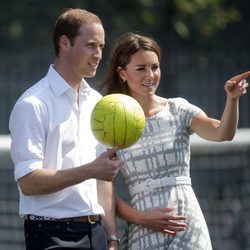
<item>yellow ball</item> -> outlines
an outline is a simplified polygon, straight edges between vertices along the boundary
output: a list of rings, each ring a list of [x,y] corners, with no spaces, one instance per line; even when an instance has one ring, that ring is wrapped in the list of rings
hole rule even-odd
[[[125,148],[129,147],[135,143],[141,136],[144,130],[145,126],[145,116],[143,110],[138,102],[133,98],[127,95],[121,94],[111,94],[103,97],[95,106],[92,112],[91,117],[91,127],[93,134],[98,141],[107,146],[110,147],[116,146],[120,148]]]

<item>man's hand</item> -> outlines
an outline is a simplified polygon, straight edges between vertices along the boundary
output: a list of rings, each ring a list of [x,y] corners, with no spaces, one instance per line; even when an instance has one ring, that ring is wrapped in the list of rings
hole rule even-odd
[[[122,161],[120,158],[116,157],[116,153],[117,149],[115,146],[115,148],[109,149],[98,157],[90,164],[92,168],[93,174],[93,178],[106,181],[112,181],[118,172],[123,162]]]

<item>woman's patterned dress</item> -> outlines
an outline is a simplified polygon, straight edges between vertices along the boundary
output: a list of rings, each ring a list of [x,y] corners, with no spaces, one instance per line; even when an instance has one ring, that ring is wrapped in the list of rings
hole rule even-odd
[[[190,125],[193,117],[203,111],[182,98],[168,99],[166,106],[157,114],[147,119],[146,126],[143,135],[134,145],[129,148],[121,150],[118,153],[124,161],[124,164],[121,171],[131,196],[131,205],[136,208],[143,211],[149,210],[155,208],[174,207],[173,214],[185,215],[188,218],[186,222],[188,225],[185,231],[177,233],[176,236],[155,232],[141,226],[129,223],[127,229],[127,244],[123,249],[134,250],[161,250],[165,249],[176,250],[212,250],[208,229],[201,210],[191,185],[189,184],[179,184],[170,186],[166,183],[159,187],[150,189],[136,190],[135,186],[147,183],[148,179],[157,180],[167,177],[189,177],[190,173],[190,142],[189,138],[191,133]]]

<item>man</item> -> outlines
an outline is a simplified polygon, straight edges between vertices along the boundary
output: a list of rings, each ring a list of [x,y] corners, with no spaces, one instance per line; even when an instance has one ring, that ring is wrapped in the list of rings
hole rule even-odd
[[[91,88],[84,79],[95,75],[99,63],[102,57],[102,50],[104,46],[105,35],[101,20],[95,15],[85,10],[77,9],[70,9],[61,14],[55,25],[54,32],[55,62],[50,67],[46,76],[23,94],[16,103],[11,113],[9,126],[12,140],[11,153],[15,167],[15,176],[20,193],[20,209],[19,214],[25,219],[24,223],[26,250],[59,249],[108,249],[118,249],[114,211],[114,200],[112,188],[112,182],[122,163],[120,159],[112,156],[117,152],[115,148],[105,152],[93,137],[90,128],[90,119],[91,111],[101,95]],[[110,240],[108,245],[106,231]]]

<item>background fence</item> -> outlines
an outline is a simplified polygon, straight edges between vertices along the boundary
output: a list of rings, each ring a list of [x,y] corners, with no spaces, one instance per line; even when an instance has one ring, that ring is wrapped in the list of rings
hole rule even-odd
[[[198,52],[186,52],[182,51],[176,52],[167,52],[163,54],[163,59],[161,67],[162,71],[162,78],[158,92],[161,96],[170,97],[181,96],[203,109],[208,115],[216,118],[220,118],[224,108],[226,95],[224,89],[224,84],[226,80],[235,75],[249,69],[246,65],[250,65],[250,60],[249,53],[234,53],[230,54],[214,52],[209,54]],[[39,51],[27,54],[21,53],[9,54],[11,53],[2,54],[0,58],[0,111],[1,115],[0,124],[0,134],[9,134],[8,125],[9,115],[14,104],[23,91],[36,82],[46,74],[48,69],[48,65],[52,62],[52,53],[43,54]],[[249,110],[250,104],[250,96],[249,94],[240,99],[240,116],[239,127],[250,127],[250,114]],[[93,79],[87,79],[93,87],[97,87],[103,77],[105,65],[101,63],[97,76]],[[102,63],[108,59],[104,58]]]
[[[8,136],[0,136],[0,250],[24,250],[24,238],[22,220],[18,215],[18,211],[19,199],[18,192],[16,184],[14,180],[14,170],[9,151],[10,140]]]
[[[219,250],[223,249],[232,250],[250,250],[250,228],[249,224],[250,218],[250,129],[239,129],[233,142],[214,143],[203,140],[194,135],[192,137],[191,152],[192,156],[191,165],[191,173],[193,186],[208,224],[213,244],[214,250]],[[24,250],[24,241],[22,221],[18,216],[18,193],[16,184],[13,177],[13,165],[10,158],[9,149],[10,141],[8,136],[0,136],[0,236],[0,250]],[[128,200],[128,193],[119,174],[116,180],[116,188],[119,195]],[[123,234],[124,222],[118,219],[119,234]]]

